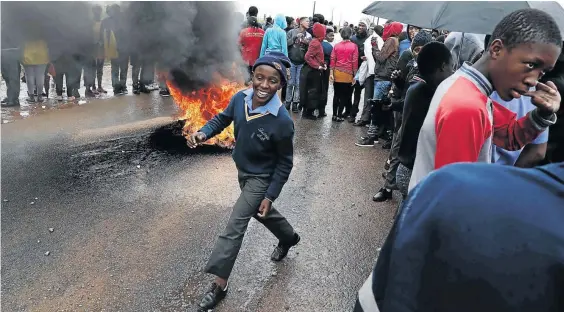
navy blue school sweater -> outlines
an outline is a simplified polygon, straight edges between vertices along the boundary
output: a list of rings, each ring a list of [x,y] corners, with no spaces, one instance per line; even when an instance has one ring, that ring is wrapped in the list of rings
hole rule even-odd
[[[405,201],[383,246],[372,274],[360,291],[355,312],[367,311],[422,312],[526,311],[545,312],[564,311],[564,162],[530,169],[480,163],[459,163],[446,166],[430,174],[412,190]]]
[[[226,109],[209,121],[200,131],[204,133],[208,139],[220,133],[234,121],[234,132],[236,143],[232,156],[238,170],[248,174],[267,175],[271,175],[271,182],[264,196],[273,202],[279,195],[291,172],[293,165],[293,145],[294,123],[284,106],[279,104],[277,116],[269,113],[261,114],[250,114],[245,99],[248,91],[241,91],[234,95]],[[280,102],[276,95],[270,102],[277,100]]]

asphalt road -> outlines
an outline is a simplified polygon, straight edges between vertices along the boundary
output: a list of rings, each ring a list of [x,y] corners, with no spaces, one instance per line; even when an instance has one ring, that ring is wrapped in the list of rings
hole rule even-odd
[[[175,107],[170,98],[162,100],[156,92],[150,95],[111,97],[61,109],[55,104],[26,118],[1,125],[1,172],[2,307],[4,311],[193,311],[211,280],[202,270],[239,194],[236,169],[228,153],[209,148],[188,153],[182,148],[173,152],[165,129],[155,134],[155,129],[172,122]],[[275,206],[285,215],[302,237],[302,241],[281,264],[271,263],[269,256],[276,243],[275,238],[256,221],[251,222],[231,278],[231,291],[216,311],[351,311],[354,304],[356,293],[372,269],[377,253],[391,225],[398,201],[375,203],[370,198],[382,184],[381,172],[387,153],[380,148],[358,148],[353,143],[365,130],[347,123],[333,124],[330,119],[311,121],[295,116],[296,129],[294,170]],[[3,109],[2,117],[17,115],[20,111]]]

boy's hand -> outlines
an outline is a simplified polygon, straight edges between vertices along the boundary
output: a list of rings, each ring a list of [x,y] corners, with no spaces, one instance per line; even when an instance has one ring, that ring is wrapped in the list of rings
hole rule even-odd
[[[272,205],[272,202],[269,200],[265,198],[266,199],[263,199],[259,207],[259,210],[258,217],[263,218],[266,216],[271,209]]]
[[[560,93],[558,91],[556,86],[553,82],[549,81],[546,84],[538,82],[536,86],[536,90],[525,93],[525,95],[531,97],[531,102],[538,108],[538,112],[544,117],[547,117],[558,111],[560,107],[561,99]]]
[[[193,148],[195,148],[202,143],[206,141],[206,136],[204,133],[200,132],[196,132],[191,135],[190,136],[187,140],[187,143],[188,147]]]

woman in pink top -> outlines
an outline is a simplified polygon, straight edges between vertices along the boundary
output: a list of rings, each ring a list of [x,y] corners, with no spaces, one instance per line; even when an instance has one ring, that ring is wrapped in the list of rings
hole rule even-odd
[[[344,121],[343,112],[344,108],[348,105],[352,105],[351,100],[354,82],[354,77],[358,69],[358,46],[349,40],[352,34],[352,29],[349,27],[344,27],[341,32],[342,41],[340,43],[336,44],[331,54],[331,58],[330,67],[331,71],[330,76],[330,81],[332,81],[334,86],[333,111],[333,121],[341,122]]]

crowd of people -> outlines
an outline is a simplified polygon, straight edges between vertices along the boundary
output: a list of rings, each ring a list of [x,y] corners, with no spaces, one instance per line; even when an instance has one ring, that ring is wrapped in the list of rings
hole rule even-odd
[[[127,38],[132,36],[126,28],[127,17],[122,13],[121,8],[117,3],[106,7],[105,12],[107,17],[102,20],[103,8],[99,5],[93,5],[91,9],[91,21],[82,23],[91,27],[92,39],[88,38],[84,40],[77,41],[76,45],[84,42],[88,43],[76,48],[70,49],[65,45],[59,42],[49,42],[40,36],[36,38],[28,38],[22,42],[12,32],[2,31],[2,76],[6,82],[7,88],[7,97],[2,100],[2,107],[19,106],[20,86],[20,81],[27,84],[27,103],[43,102],[49,95],[51,77],[54,81],[56,94],[55,99],[63,102],[65,94],[68,101],[77,100],[82,96],[79,91],[81,84],[85,87],[84,97],[94,97],[100,94],[109,93],[102,85],[104,63],[108,60],[111,66],[111,82],[114,95],[123,95],[128,93],[126,82],[130,64],[132,73],[132,90],[133,94],[148,93],[154,89],[156,62],[152,62],[142,57],[139,52],[126,45]],[[165,97],[170,95],[164,79],[159,79],[160,94]],[[23,66],[23,77],[20,73]]]
[[[487,181],[492,188],[505,190],[503,177],[512,177],[519,181],[515,185],[537,188],[546,184],[561,191],[543,189],[546,203],[562,207],[562,177],[554,177],[562,168],[562,164],[543,167],[541,174],[501,168],[529,167],[564,161],[561,139],[548,144],[551,136],[562,138],[562,127],[559,90],[564,88],[562,67],[562,36],[554,19],[542,11],[529,9],[515,11],[504,18],[486,38],[479,40],[475,35],[424,29],[418,26],[389,21],[382,26],[370,25],[366,20],[337,30],[321,16],[293,18],[277,15],[266,31],[257,22],[257,7],[250,7],[239,41],[243,58],[248,62],[251,88],[233,97],[230,107],[189,138],[189,146],[194,147],[215,135],[234,120],[237,143],[233,157],[237,165],[242,192],[224,233],[220,237],[205,270],[217,277],[199,306],[212,309],[227,293],[229,273],[220,268],[232,268],[248,221],[254,216],[280,240],[272,256],[272,261],[280,261],[301,238],[280,214],[271,207],[291,171],[293,125],[288,124],[289,113],[302,111],[302,118],[315,120],[326,116],[327,92],[331,83],[334,89],[332,120],[339,123],[348,120],[356,126],[369,126],[356,146],[373,146],[383,140],[390,153],[384,165],[383,186],[374,197],[374,201],[391,200],[394,189],[400,192],[404,202],[398,209],[395,222],[373,272],[359,293],[356,311],[390,311],[401,310],[444,311],[461,310],[476,311],[505,310],[516,303],[510,289],[516,287],[521,307],[543,306],[558,299],[552,290],[524,305],[527,289],[555,283],[555,276],[539,283],[529,271],[562,264],[563,256],[549,252],[543,259],[533,259],[534,250],[527,254],[528,260],[519,260],[520,273],[505,270],[493,257],[469,266],[448,251],[462,248],[451,243],[446,247],[436,241],[436,235],[447,241],[455,239],[474,248],[465,256],[475,259],[480,244],[496,239],[497,232],[489,228],[482,237],[460,234],[483,230],[479,217],[467,217],[480,194],[474,191],[459,193],[480,182],[471,169],[486,175],[488,166],[446,166],[458,163],[499,163],[507,166],[490,166],[497,180]],[[513,274],[519,274],[525,282],[519,284],[507,283],[498,287],[508,294],[494,299],[495,291],[485,285],[473,287],[465,284],[466,277],[448,270],[456,270],[492,285]],[[513,219],[501,216],[492,208],[479,210],[487,218],[498,219],[506,230],[530,216],[528,212]],[[510,245],[539,240],[521,230],[522,235],[503,240]],[[519,213],[532,208],[530,201],[512,201]],[[260,150],[246,139],[246,134],[256,134],[259,127]],[[441,200],[455,202],[465,213],[450,213],[448,205]],[[252,177],[260,177],[261,182],[251,188],[245,186]],[[251,124],[249,120],[268,116],[269,123]],[[441,182],[460,186],[448,188],[451,193],[445,194]],[[264,159],[249,168],[250,159]],[[364,105],[361,113],[359,104],[364,89]],[[343,39],[334,44],[335,32]],[[451,181],[457,174],[470,176]],[[444,220],[457,224],[454,231]],[[486,270],[478,268],[481,264],[490,265]],[[537,249],[546,251],[551,248],[545,245]],[[476,300],[480,295],[493,300]],[[504,248],[499,244],[490,244],[496,248]],[[443,275],[433,278],[437,270]],[[435,255],[436,250],[443,252],[442,256]],[[262,181],[270,176],[270,184]]]
[[[224,232],[220,237],[205,269],[217,278],[200,303],[201,309],[212,309],[226,296],[229,278],[250,219],[255,217],[280,240],[270,259],[280,262],[301,239],[288,222],[273,206],[292,170],[294,127],[291,114],[301,113],[303,118],[313,120],[326,117],[330,85],[333,89],[332,122],[347,122],[367,130],[355,143],[360,147],[382,146],[390,152],[383,166],[383,185],[372,198],[378,202],[391,200],[393,191],[399,191],[403,200],[374,271],[359,293],[356,311],[401,310],[436,311],[505,311],[511,306],[523,307],[528,290],[562,282],[562,255],[547,246],[537,246],[539,257],[520,258],[513,270],[506,269],[490,252],[485,259],[476,259],[480,244],[491,244],[490,249],[503,249],[503,245],[492,243],[500,236],[492,228],[499,225],[506,230],[528,224],[557,227],[562,225],[548,225],[550,216],[563,214],[550,208],[562,208],[562,162],[564,158],[564,132],[559,90],[564,90],[564,61],[561,32],[553,18],[540,10],[524,9],[508,14],[487,37],[435,30],[388,20],[384,25],[375,25],[366,20],[338,28],[320,14],[294,18],[280,14],[268,19],[263,27],[258,20],[258,9],[252,5],[240,30],[238,42],[242,58],[248,66],[250,88],[236,94],[226,109],[189,137],[188,144],[192,148],[213,137],[234,121],[237,144],[233,153],[242,192]],[[112,18],[119,13],[119,6],[113,5],[107,9],[108,18],[101,21],[101,6],[93,9],[97,56],[82,61],[71,54],[50,62],[45,42],[26,42],[23,48],[23,64],[30,102],[43,100],[46,76],[52,73],[55,78],[57,97],[62,98],[62,77],[66,76],[67,97],[77,97],[82,67],[87,96],[106,91],[101,86],[103,58],[111,58],[113,93],[127,93],[125,82],[130,58],[133,65],[133,89],[134,93],[147,92],[154,76],[154,64],[144,64],[132,55],[125,57],[119,51],[119,37],[124,35]],[[7,105],[18,105],[13,85],[19,78],[19,63],[4,63],[4,52],[11,48],[2,46],[2,72],[8,85]],[[539,219],[529,211],[536,203],[521,193],[534,192],[542,194],[544,214]],[[539,240],[530,232],[521,231],[518,236],[503,240],[511,248],[521,248],[518,242]],[[528,302],[527,310],[546,311],[535,307],[557,300],[548,293]],[[507,199],[516,210],[495,210],[506,205],[494,189],[516,198]],[[524,281],[514,293],[506,278],[516,274]],[[487,281],[487,285],[500,284],[503,293],[496,297],[479,281]],[[464,253],[475,261],[471,264],[456,257]],[[488,218],[499,221],[485,227],[479,223]],[[549,164],[537,172],[514,168],[529,168]],[[476,287],[461,284],[469,279],[478,280]],[[499,165],[448,165],[467,162]],[[473,232],[481,231],[480,240],[468,233]],[[554,277],[546,277],[550,270],[558,270]],[[546,270],[537,277],[534,270]],[[160,92],[164,95],[168,92],[165,85]],[[473,247],[472,251],[462,250],[464,246]]]

